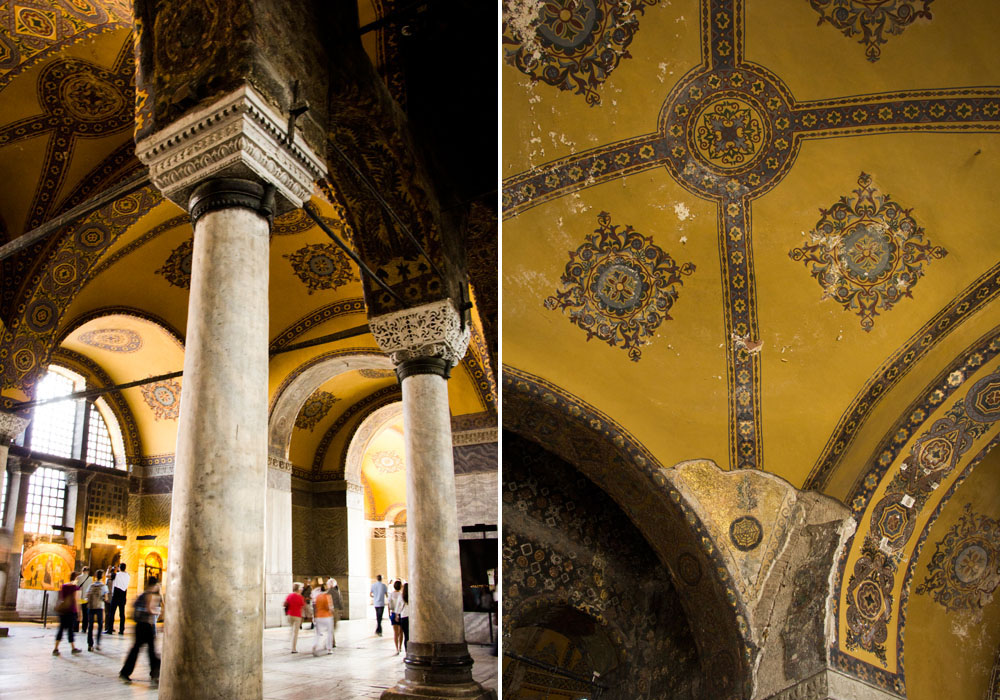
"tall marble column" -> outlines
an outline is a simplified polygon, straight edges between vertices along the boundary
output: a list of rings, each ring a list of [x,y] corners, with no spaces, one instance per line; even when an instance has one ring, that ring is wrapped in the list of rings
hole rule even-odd
[[[293,579],[292,564],[292,507],[291,484],[292,464],[284,460],[269,457],[267,475],[265,573],[265,627],[276,627],[284,624],[283,601],[291,591]]]
[[[137,144],[137,156],[149,166],[152,182],[170,199],[187,207],[195,230],[183,380],[170,523],[170,558],[165,593],[170,619],[165,631],[160,698],[238,698],[250,700],[262,697],[262,640],[264,613],[265,507],[267,496],[268,317],[269,235],[272,215],[298,207],[312,194],[314,181],[325,168],[299,137],[288,140],[288,120],[279,115],[247,84],[214,103],[195,110]],[[225,589],[224,604],[206,604],[203,593],[221,587]]]
[[[85,545],[85,531],[88,485],[96,474],[75,470],[66,473],[67,493],[64,514],[64,525],[73,528],[72,532],[66,532],[67,543],[77,548],[77,561],[83,561],[83,549]]]
[[[8,574],[0,604],[0,619],[17,620],[16,604],[19,586],[26,510],[31,475],[35,472],[39,465],[37,461],[22,459],[10,459],[7,466],[10,478],[8,485],[12,507],[8,509],[8,515],[12,515],[5,524],[11,531],[10,551],[7,561],[7,570]]]
[[[369,319],[371,330],[380,347],[392,357],[402,389],[405,452],[407,468],[407,518],[409,569],[410,639],[405,660],[405,677],[380,696],[384,699],[407,698],[492,698],[496,695],[472,680],[472,662],[465,640],[460,571],[459,540],[447,381],[451,368],[459,362],[467,349],[469,333],[449,299]]]

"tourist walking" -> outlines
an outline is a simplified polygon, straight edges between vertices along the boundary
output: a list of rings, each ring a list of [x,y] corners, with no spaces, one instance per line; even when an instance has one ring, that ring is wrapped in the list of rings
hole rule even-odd
[[[75,582],[78,589],[78,601],[80,609],[80,617],[78,631],[86,632],[89,625],[88,606],[86,598],[87,591],[93,579],[89,572],[89,566],[84,566],[80,575]]]
[[[389,595],[388,601],[390,624],[393,630],[394,640],[397,655],[399,654],[403,643],[403,632],[398,612],[402,606],[402,583],[397,579],[393,584],[393,590]]]
[[[343,602],[340,590],[336,580],[331,577],[327,582],[328,592],[331,598],[333,617],[333,623],[331,631],[331,646],[336,648],[336,642],[335,635],[336,629],[343,614]]]
[[[75,582],[77,575],[74,571],[69,581],[61,586],[55,607],[55,611],[59,617],[59,626],[55,640],[53,655],[60,656],[59,645],[65,629],[67,637],[72,649],[72,653],[76,654],[82,652],[74,645],[74,635],[77,625],[78,608],[76,598],[78,589]]]
[[[375,632],[376,636],[382,636],[382,620],[386,603],[387,587],[382,581],[382,575],[376,575],[376,582],[371,585],[370,594],[375,609],[377,625]]]
[[[303,609],[305,605],[305,598],[299,593],[301,584],[294,582],[292,592],[285,598],[284,607],[290,629],[291,649],[291,653],[297,653],[297,639],[302,620]]]
[[[111,598],[110,609],[108,613],[105,632],[112,635],[114,631],[114,620],[115,612],[117,609],[119,616],[119,635],[124,635],[125,617],[125,606],[128,586],[130,582],[130,576],[126,571],[126,565],[124,562],[120,564],[119,569],[110,588],[111,592]]]
[[[404,651],[408,651],[409,632],[409,616],[408,583],[404,583],[402,587],[401,598],[402,603],[399,610],[400,624],[403,634],[403,647]]]
[[[101,650],[100,642],[103,628],[105,602],[109,599],[107,586],[103,583],[104,570],[97,570],[94,574],[93,579],[85,595],[87,602],[89,620],[86,622],[88,651]],[[96,626],[96,646],[94,642],[94,630]]]
[[[159,586],[156,578],[149,578],[145,590],[136,600],[133,614],[136,625],[135,632],[135,641],[119,674],[120,679],[126,683],[130,683],[140,650],[143,645],[148,645],[151,682],[155,687],[158,683],[160,661],[155,649],[155,621],[160,612],[160,605]]]
[[[314,605],[314,622],[316,630],[312,652],[315,657],[325,653],[332,653],[333,618],[331,597],[327,593],[325,584],[321,584],[319,593],[315,596]]]

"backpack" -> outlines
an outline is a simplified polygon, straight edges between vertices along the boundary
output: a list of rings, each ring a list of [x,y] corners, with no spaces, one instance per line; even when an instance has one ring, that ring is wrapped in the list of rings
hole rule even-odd
[[[87,600],[87,604],[90,610],[95,610],[102,609],[101,607],[105,597],[104,592],[104,584],[101,582],[93,582],[88,589]]]

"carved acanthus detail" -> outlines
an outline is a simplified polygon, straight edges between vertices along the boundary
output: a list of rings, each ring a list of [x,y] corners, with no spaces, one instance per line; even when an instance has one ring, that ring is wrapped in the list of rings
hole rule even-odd
[[[426,357],[437,357],[445,359],[453,366],[457,365],[465,354],[470,340],[470,327],[462,324],[459,314],[449,298],[427,304],[371,318],[368,325],[380,348],[389,355],[395,365],[411,359]]]

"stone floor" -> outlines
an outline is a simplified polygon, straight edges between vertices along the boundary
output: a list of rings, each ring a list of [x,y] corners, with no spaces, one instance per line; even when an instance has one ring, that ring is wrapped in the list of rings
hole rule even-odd
[[[148,658],[144,649],[136,667],[131,685],[124,684],[116,677],[133,640],[130,624],[124,636],[103,636],[101,652],[86,652],[86,637],[76,640],[83,653],[72,656],[65,638],[60,646],[61,657],[51,656],[56,629],[51,625],[46,629],[35,623],[2,623],[10,628],[9,637],[0,639],[0,696],[3,700],[71,698],[77,700],[156,697],[158,693],[148,681]],[[379,638],[372,634],[374,620],[341,621],[337,630],[337,646],[333,654],[317,657],[310,655],[314,632],[308,629],[300,633],[297,655],[289,653],[287,628],[270,629],[264,632],[264,698],[278,700],[316,700],[320,698],[378,698],[383,690],[393,685],[403,675],[403,655],[396,656],[390,629],[386,623],[386,636]],[[497,658],[489,655],[487,647],[470,645],[476,680],[488,688],[497,689]]]

